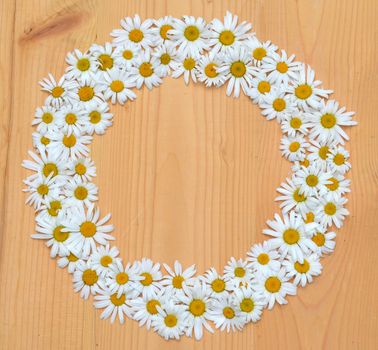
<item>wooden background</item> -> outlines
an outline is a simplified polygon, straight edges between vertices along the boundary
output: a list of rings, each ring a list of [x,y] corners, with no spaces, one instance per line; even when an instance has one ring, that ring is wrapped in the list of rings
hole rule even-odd
[[[378,179],[377,96],[377,40],[378,2],[374,0],[259,0],[253,1],[169,0],[165,1],[135,0],[0,0],[0,175],[0,349],[7,349],[225,349],[378,349],[378,276],[376,270],[378,246],[378,208],[377,185]],[[121,17],[138,13],[144,18],[188,14],[203,16],[208,20],[222,17],[227,9],[237,13],[241,19],[251,21],[259,38],[272,41],[312,66],[326,87],[336,90],[334,97],[355,112],[360,125],[348,131],[352,139],[348,146],[352,156],[352,192],[348,206],[352,214],[338,234],[336,254],[324,260],[324,274],[312,285],[299,291],[298,296],[290,299],[289,305],[265,312],[260,323],[247,326],[243,332],[229,335],[224,333],[206,334],[201,343],[188,339],[169,343],[131,321],[122,326],[99,320],[99,313],[73,293],[69,275],[56,267],[43,244],[30,238],[33,228],[33,211],[25,206],[22,180],[28,173],[19,166],[31,144],[31,121],[35,108],[43,103],[44,95],[38,90],[37,81],[51,72],[58,77],[64,72],[64,54],[74,48],[87,49],[91,43],[109,40],[108,33],[117,26]],[[112,109],[116,114],[114,125],[104,137],[97,137],[92,148],[99,175],[96,181],[100,188],[102,213],[112,212],[118,245],[125,260],[146,256],[172,264],[176,257],[185,264],[196,262],[200,272],[213,265],[221,269],[230,256],[242,257],[253,242],[264,240],[261,231],[277,209],[275,189],[288,174],[289,166],[279,154],[280,129],[275,122],[268,123],[244,96],[237,100],[225,97],[225,87],[218,90],[183,85],[184,81],[167,78],[163,86],[150,92],[140,91],[136,102]]]

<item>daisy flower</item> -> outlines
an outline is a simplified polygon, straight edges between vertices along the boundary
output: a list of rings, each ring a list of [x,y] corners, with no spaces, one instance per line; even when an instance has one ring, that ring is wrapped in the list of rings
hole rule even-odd
[[[305,113],[294,108],[291,115],[289,115],[282,119],[281,126],[282,131],[287,134],[292,137],[299,133],[304,134],[302,135],[307,135],[309,126],[308,119]]]
[[[76,211],[76,207],[86,206],[88,208],[93,205],[93,202],[98,200],[98,189],[96,185],[90,182],[76,181],[72,179],[69,179],[65,187],[65,194],[70,204],[75,206],[75,213]]]
[[[110,318],[111,323],[113,323],[117,317],[122,325],[125,321],[125,315],[131,319],[132,313],[131,309],[128,303],[128,295],[124,294],[118,295],[114,293],[107,288],[105,288],[97,291],[94,297],[94,307],[100,309],[104,309],[99,318],[104,319]]]
[[[134,286],[136,281],[143,279],[141,276],[138,276],[138,267],[136,263],[132,264],[128,263],[124,267],[121,260],[117,258],[109,267],[109,272],[106,279],[106,283],[109,287],[112,293],[117,293],[117,296],[120,296],[121,294],[128,293],[134,290]]]
[[[92,45],[89,50],[92,56],[96,60],[98,65],[98,69],[101,71],[105,71],[109,69],[112,69],[114,65],[114,58],[113,47],[111,43],[107,42],[104,46],[96,44]]]
[[[82,108],[89,104],[93,103],[100,104],[104,102],[104,97],[102,93],[102,89],[99,81],[100,79],[98,74],[89,77],[83,78],[78,80],[78,84],[74,90],[74,97],[76,102],[80,108]]]
[[[173,41],[172,42],[174,46],[178,46],[178,54],[185,56],[189,55],[198,58],[201,53],[208,48],[205,38],[208,36],[208,32],[207,25],[204,19],[200,17],[196,18],[192,16],[183,16],[183,19],[173,19],[173,29],[169,30],[167,34],[168,38]]]
[[[310,140],[311,144],[309,148],[308,149],[309,153],[308,157],[309,161],[314,162],[321,164],[324,169],[326,168],[327,164],[327,159],[331,148],[335,147],[335,142],[325,141],[319,142],[315,140]]]
[[[165,288],[166,293],[174,295],[187,292],[187,288],[192,285],[193,281],[193,277],[196,272],[195,265],[191,265],[191,266],[184,270],[183,269],[180,263],[176,260],[174,263],[174,269],[172,270],[167,264],[163,264],[165,269],[169,273],[164,278],[161,283]]]
[[[175,61],[177,60],[177,53],[174,47],[164,45],[160,45],[162,46],[157,47],[154,52],[153,55],[157,63],[156,70],[156,74],[160,77],[164,77],[170,74],[175,65]]]
[[[280,257],[279,253],[273,248],[272,244],[265,240],[262,244],[260,243],[253,245],[250,250],[247,254],[247,260],[251,268],[255,271],[259,272],[278,271],[281,266],[280,260],[279,262]]]
[[[36,219],[49,220],[59,218],[63,218],[69,206],[65,196],[59,193],[43,200],[42,203],[41,209],[38,213]]]
[[[62,133],[69,135],[74,134],[75,136],[83,134],[85,129],[85,117],[84,110],[80,106],[76,104],[75,106],[70,105],[62,107],[57,113],[57,121],[56,123]]]
[[[305,257],[302,264],[289,256],[289,260],[282,261],[287,271],[287,275],[290,279],[294,277],[294,281],[293,282],[296,286],[300,285],[304,288],[307,283],[312,283],[314,276],[319,276],[322,270],[322,266],[319,261],[319,256],[315,253]]]
[[[197,82],[197,78],[196,73],[197,73],[197,69],[196,69],[199,62],[200,61],[191,56],[187,56],[185,57],[179,57],[177,62],[174,63],[173,67],[173,71],[171,76],[174,78],[177,78],[184,74],[184,80],[186,84],[189,84],[189,80],[192,78],[193,82]]]
[[[72,52],[68,53],[67,58],[66,56],[66,61],[68,65],[65,75],[67,79],[86,79],[91,77],[98,69],[98,64],[93,56],[86,52],[82,53],[80,50],[76,49]]]
[[[245,323],[251,322],[257,322],[261,317],[262,311],[265,305],[263,296],[253,290],[254,289],[248,288],[244,287],[237,289],[233,292],[232,296],[234,305],[236,305],[236,309],[245,320]]]
[[[330,226],[333,224],[338,228],[342,227],[345,216],[349,215],[349,211],[343,206],[348,202],[346,198],[330,192],[323,197],[319,199],[319,205],[315,213],[320,216],[319,217],[320,224],[324,227]]]
[[[203,333],[203,327],[205,327],[209,332],[213,333],[213,329],[211,327],[208,322],[209,318],[210,296],[208,289],[204,283],[198,282],[194,286],[189,288],[189,293],[186,295],[179,295],[178,297],[181,302],[185,305],[185,309],[184,314],[188,322],[188,326],[186,330],[186,335],[191,337],[193,333],[196,340],[202,339]]]
[[[227,330],[228,333],[231,329],[233,331],[242,329],[246,322],[245,318],[242,315],[237,309],[233,303],[231,297],[226,295],[221,297],[214,299],[211,305],[209,310],[209,314],[208,318],[214,322],[216,328],[222,331]]]
[[[272,52],[270,56],[267,56],[263,58],[260,68],[263,72],[268,74],[268,78],[270,78],[272,82],[278,84],[282,83],[286,85],[290,82],[295,81],[298,76],[298,72],[300,68],[300,63],[294,61],[295,55],[288,57],[285,50],[281,50],[281,54],[275,53],[277,52]]]
[[[252,75],[256,75],[256,68],[252,66],[251,58],[249,56],[244,46],[240,46],[233,49],[228,49],[223,58],[225,64],[218,69],[217,68],[217,72],[225,74],[228,81],[227,90],[226,92],[227,96],[231,96],[232,92],[234,97],[239,97],[240,93],[240,86],[244,93],[248,95],[252,80]]]
[[[108,103],[104,102],[98,103],[92,102],[85,105],[84,110],[84,114],[86,118],[85,121],[85,132],[90,135],[96,134],[101,135],[105,133],[106,129],[112,125],[113,114],[109,112],[109,107]]]
[[[292,84],[287,86],[287,91],[293,98],[295,102],[300,108],[305,109],[311,107],[316,109],[319,105],[322,97],[326,99],[331,92],[332,94],[332,90],[325,90],[318,87],[321,83],[321,81],[315,80],[315,72],[308,66],[302,64],[299,71],[297,80],[292,81]]]
[[[151,57],[150,51],[145,51],[139,55],[135,62],[135,67],[131,67],[130,74],[130,81],[135,85],[137,89],[141,88],[144,83],[149,90],[155,87],[159,86],[162,82],[161,78],[158,75],[157,69],[158,67],[158,62],[157,58],[153,56]]]
[[[110,35],[114,38],[113,43],[116,47],[120,44],[126,44],[130,43],[136,45],[139,49],[142,48],[148,51],[151,47],[155,46],[153,32],[151,27],[153,24],[153,19],[147,19],[142,22],[138,14],[133,17],[126,17],[120,21],[122,29],[116,29],[112,31]]]
[[[80,292],[80,297],[84,299],[88,299],[89,295],[94,295],[100,293],[101,289],[103,286],[99,277],[96,271],[94,270],[89,262],[81,261],[76,266],[76,270],[74,271],[73,276],[74,292]]]
[[[264,96],[259,105],[262,110],[261,114],[267,118],[267,120],[271,120],[276,118],[279,123],[293,113],[294,107],[292,102],[289,96],[285,94],[284,88],[278,88],[274,87],[271,91]]]
[[[288,295],[296,295],[296,287],[293,283],[289,282],[289,278],[285,269],[286,268],[281,268],[279,272],[272,272],[268,274],[262,275],[258,279],[259,283],[256,288],[258,292],[264,297],[265,301],[268,305],[268,309],[271,310],[276,302],[279,304],[287,304],[287,300],[284,298]]]
[[[114,69],[109,70],[104,73],[104,80],[102,84],[102,89],[106,100],[111,99],[112,104],[119,103],[122,105],[128,100],[133,100],[136,98],[136,94],[130,89],[136,85],[131,81],[129,73],[123,70],[116,68],[112,68]]]
[[[158,312],[156,316],[152,321],[152,325],[155,331],[166,340],[170,339],[174,339],[178,340],[184,333],[187,326],[187,321],[185,317],[183,312],[184,308],[182,305],[176,305],[169,301],[166,301],[162,307],[158,306],[157,307]]]
[[[162,274],[160,270],[160,264],[158,263],[154,264],[150,259],[143,258],[142,261],[137,263],[138,269],[138,276],[141,277],[135,285],[135,289],[142,293],[143,297],[148,297],[148,298],[156,296],[157,292],[162,289],[161,278],[162,280]]]
[[[47,131],[56,129],[56,115],[57,111],[54,107],[46,106],[41,106],[43,107],[38,107],[35,112],[35,117],[32,122],[32,126],[38,125],[37,126],[37,131],[42,133],[46,133]]]
[[[90,255],[90,253],[96,251],[96,243],[102,245],[106,245],[109,240],[114,240],[114,237],[108,233],[113,231],[113,225],[106,225],[104,224],[110,220],[111,214],[106,215],[104,218],[100,219],[100,212],[98,208],[94,208],[92,203],[88,208],[86,213],[82,206],[80,206],[75,210],[75,214],[66,221],[65,225],[68,232],[71,232],[68,242],[69,247],[83,252],[84,255]]]
[[[114,56],[114,66],[115,66],[126,71],[129,71],[130,69],[134,64],[139,55],[140,50],[139,50],[138,46],[133,43],[128,43],[121,45],[117,45],[115,48],[113,56]]]
[[[119,256],[118,258],[119,252],[118,248],[114,246],[112,247],[108,244],[104,245],[106,246],[101,245],[97,246],[90,256],[90,262],[94,270],[103,278],[109,273],[111,264],[116,263],[120,260]]]
[[[33,146],[39,151],[46,151],[47,147],[47,145],[49,145],[51,141],[51,133],[48,129],[47,131],[43,131],[35,132],[32,133]]]
[[[277,214],[275,214],[274,219],[266,222],[270,229],[264,229],[262,233],[275,237],[269,240],[269,241],[273,248],[278,248],[283,258],[284,257],[289,254],[295,259],[303,263],[304,256],[309,250],[316,251],[316,246],[310,238],[314,230],[318,227],[318,223],[311,223],[307,224],[293,212],[288,215],[283,215],[283,219]]]
[[[73,160],[69,162],[67,172],[66,170],[67,175],[72,176],[75,181],[80,182],[90,182],[95,175],[96,177],[96,169],[93,161],[89,158],[81,158],[79,159]]]
[[[262,60],[266,57],[272,56],[275,51],[277,50],[277,46],[276,46],[269,41],[264,42],[260,42],[256,37],[255,35],[248,37],[248,40],[245,41],[245,45],[248,47],[248,51],[255,66],[260,66],[262,62]]]
[[[208,291],[207,291],[210,296],[215,297],[225,295],[230,291],[234,288],[233,287],[230,281],[225,279],[223,276],[219,275],[215,268],[212,267],[202,275],[198,278],[203,282],[204,282]]]
[[[57,264],[59,268],[67,268],[68,273],[73,274],[79,264],[81,264],[85,262],[84,256],[79,252],[74,251],[76,252],[71,252],[66,256],[61,257],[57,260]]]
[[[344,173],[348,172],[351,167],[351,165],[348,161],[349,157],[349,152],[344,148],[340,146],[339,146],[330,150],[330,151],[327,158],[327,164],[329,168],[332,172],[337,172],[341,174],[346,174]]]
[[[61,257],[66,256],[70,254],[70,250],[67,244],[70,232],[64,231],[64,226],[59,218],[54,219],[37,219],[36,233],[32,235],[32,238],[46,240],[46,247],[51,248],[50,253],[51,258],[55,258],[57,255]]]
[[[326,185],[326,186],[328,190],[329,191],[338,195],[342,195],[346,193],[350,192],[350,180],[346,179],[342,174],[336,173],[328,180],[332,183]]]
[[[45,104],[53,106],[55,108],[60,108],[63,104],[74,100],[75,96],[73,90],[75,89],[77,82],[74,80],[67,79],[67,78],[64,74],[57,83],[53,75],[49,73],[48,77],[41,80],[39,83],[43,91],[45,91],[49,94],[45,101]]]
[[[237,260],[232,256],[227,264],[224,269],[224,278],[228,281],[234,285],[234,287],[238,287],[242,285],[248,285],[251,283],[253,276],[251,269],[248,266],[248,262],[241,259]]]
[[[219,86],[223,85],[224,81],[225,81],[226,77],[224,73],[223,74],[218,72],[218,68],[222,65],[222,61],[217,57],[217,55],[211,52],[207,55],[203,55],[199,62],[197,69],[198,73],[198,77],[199,81],[204,83],[208,87],[215,86]]]
[[[258,104],[259,104],[263,103],[264,99],[268,93],[270,93],[271,89],[277,87],[277,85],[273,84],[272,83],[264,73],[260,72],[256,74],[256,75],[251,81],[251,85],[249,90],[248,92],[248,96],[252,99],[253,103]]]
[[[168,34],[173,28],[174,26],[174,20],[172,16],[167,16],[160,18],[157,20],[153,20],[154,22],[155,27],[151,29],[153,34],[154,34],[155,42],[156,46],[160,46],[163,45],[167,47],[168,46],[173,46],[169,37]]]
[[[298,134],[298,135],[292,137],[290,136],[283,136],[281,139],[280,149],[283,156],[291,162],[304,160],[306,153],[307,146],[308,148],[310,143],[307,143],[303,135]]]
[[[238,25],[238,16],[234,15],[227,11],[223,22],[218,19],[214,19],[210,24],[209,29],[208,42],[212,52],[216,53],[220,52],[222,53],[229,49],[241,44],[248,37],[248,33],[252,27],[251,23],[244,21]]]
[[[336,244],[334,240],[336,236],[335,232],[326,232],[326,229],[324,229],[318,228],[318,229],[314,234],[311,239],[316,244],[318,248],[317,253],[319,253],[321,256],[327,254],[331,254],[334,250]]]

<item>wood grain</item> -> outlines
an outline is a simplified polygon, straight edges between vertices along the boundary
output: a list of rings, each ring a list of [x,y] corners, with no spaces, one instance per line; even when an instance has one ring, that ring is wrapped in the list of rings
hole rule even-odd
[[[378,4],[376,0],[301,0],[212,1],[208,0],[177,1],[127,0],[99,1],[93,0],[0,0],[0,7],[0,111],[0,175],[0,349],[7,349],[339,349],[376,349],[378,342],[378,276],[375,268],[378,248],[378,185],[378,119],[374,109],[377,102],[377,39]],[[64,54],[76,47],[84,50],[93,42],[104,43],[122,16],[138,13],[143,17],[190,14],[210,19],[223,16],[227,9],[253,23],[259,38],[271,40],[314,67],[325,87],[335,89],[335,98],[348,108],[357,112],[358,127],[348,130],[352,140],[348,145],[352,159],[352,192],[348,206],[352,214],[338,235],[336,253],[324,260],[324,274],[312,285],[299,291],[298,296],[290,299],[289,305],[266,312],[259,324],[247,326],[243,332],[229,335],[222,333],[206,334],[201,343],[188,339],[168,343],[130,321],[123,326],[102,321],[90,302],[84,302],[73,292],[69,275],[56,267],[44,245],[29,238],[33,228],[33,211],[25,206],[22,179],[28,174],[19,166],[31,144],[31,120],[35,108],[43,103],[44,95],[38,91],[37,81],[51,72],[58,77],[64,72]],[[281,133],[276,123],[267,123],[247,98],[233,99],[225,97],[225,89],[214,90],[184,85],[182,80],[166,79],[163,86],[151,92],[140,91],[136,102],[112,109],[116,115],[114,124],[105,137],[97,137],[91,150],[98,169],[97,183],[101,193],[100,206],[103,213],[112,212],[118,245],[125,260],[148,256],[171,264],[176,257],[186,264],[196,263],[200,272],[213,265],[220,269],[230,256],[242,257],[253,242],[264,240],[261,233],[266,221],[277,209],[275,189],[288,174],[290,166],[281,158],[278,148]]]

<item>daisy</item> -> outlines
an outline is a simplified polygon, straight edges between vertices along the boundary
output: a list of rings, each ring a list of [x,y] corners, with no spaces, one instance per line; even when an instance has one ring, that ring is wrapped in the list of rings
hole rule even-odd
[[[198,77],[199,81],[204,83],[208,87],[215,86],[219,86],[223,85],[224,81],[225,81],[226,77],[224,73],[223,74],[218,72],[218,68],[222,65],[222,61],[217,57],[217,55],[211,52],[207,55],[203,55],[199,62],[197,70],[198,72]]]
[[[289,256],[289,260],[284,260],[283,264],[287,270],[287,277],[291,278],[295,277],[293,282],[297,287],[300,284],[303,288],[308,283],[312,283],[313,279],[313,276],[319,276],[322,270],[322,266],[319,261],[319,256],[316,254],[312,254],[304,258],[303,263],[297,261],[290,257]]]
[[[157,47],[153,54],[154,57],[157,63],[156,70],[157,76],[162,77],[164,77],[170,74],[175,65],[175,61],[177,60],[177,53],[174,47],[164,45],[160,45],[162,46]]]
[[[33,126],[37,125],[37,131],[42,133],[46,133],[47,131],[56,129],[56,115],[57,111],[54,107],[46,106],[41,106],[43,107],[38,107],[35,112],[35,117],[32,122]]]
[[[67,79],[85,79],[90,78],[92,74],[96,72],[98,68],[98,64],[93,56],[86,52],[82,53],[80,50],[76,49],[72,52],[68,53],[66,60],[68,66],[65,74]]]
[[[67,244],[68,240],[70,236],[70,232],[64,231],[64,226],[61,220],[57,218],[57,219],[37,219],[36,233],[32,235],[32,238],[46,240],[46,247],[51,248],[50,253],[51,258],[58,256],[62,257],[70,254],[70,250]]]
[[[128,297],[129,298],[128,294],[124,294],[118,295],[114,293],[107,288],[105,288],[97,291],[94,297],[94,307],[97,308],[104,309],[99,318],[104,319],[110,318],[112,324],[118,316],[120,322],[122,325],[125,321],[125,315],[131,319],[132,313],[129,303]]]
[[[130,89],[136,85],[131,81],[129,74],[125,71],[117,69],[119,68],[114,68],[104,73],[104,80],[102,83],[102,87],[104,95],[106,100],[111,99],[112,104],[119,103],[122,105],[128,100],[133,100],[136,98],[136,94]]]
[[[135,291],[134,286],[136,281],[143,279],[141,276],[138,276],[138,266],[135,262],[134,264],[129,263],[124,267],[120,259],[116,259],[109,267],[109,272],[106,279],[106,283],[109,287],[111,291],[119,296],[124,293],[128,293],[132,291]]]
[[[183,16],[183,19],[173,19],[173,29],[169,30],[167,34],[168,38],[173,42],[174,46],[178,46],[178,54],[185,56],[189,55],[198,58],[203,51],[207,49],[207,43],[205,39],[208,35],[207,25],[204,19],[200,17],[196,18],[192,16]]]
[[[323,197],[319,199],[320,202],[316,212],[319,216],[320,223],[323,227],[332,226],[333,223],[337,228],[342,227],[345,216],[349,215],[349,211],[343,206],[347,203],[347,199],[334,193],[330,192]]]
[[[139,50],[138,46],[133,43],[125,43],[127,44],[117,45],[115,48],[113,56],[114,56],[114,66],[115,66],[126,71],[129,71],[130,69],[134,64],[139,55],[140,50]]]
[[[169,301],[166,301],[162,307],[159,306],[157,307],[158,313],[151,323],[155,331],[161,336],[167,340],[170,339],[174,339],[178,340],[184,333],[187,326],[187,321],[185,317],[183,312],[184,308],[182,305],[176,305]]]
[[[50,105],[55,108],[60,108],[63,104],[74,100],[75,96],[73,90],[75,89],[77,82],[74,80],[68,79],[64,74],[57,83],[53,75],[49,73],[48,77],[41,80],[39,83],[42,88],[42,90],[48,92],[49,94],[45,101],[45,105]]]
[[[317,111],[315,111],[309,115],[309,121],[311,129],[310,136],[321,141],[336,141],[339,143],[344,144],[344,140],[349,140],[348,136],[345,132],[342,127],[347,126],[352,126],[357,124],[357,122],[352,120],[354,112],[346,112],[345,107],[339,108],[338,102],[334,100],[328,100],[325,104],[324,100],[321,100]]]
[[[304,255],[309,251],[316,251],[316,246],[310,238],[313,232],[318,226],[316,223],[311,223],[307,224],[303,222],[302,218],[298,217],[294,212],[290,212],[289,215],[283,215],[283,219],[277,214],[275,214],[274,219],[266,222],[270,229],[264,229],[262,233],[275,237],[269,240],[273,248],[278,248],[283,258],[284,257],[289,254],[295,259],[301,262],[303,262]]]
[[[41,209],[38,213],[36,219],[48,220],[60,218],[61,220],[64,216],[69,206],[65,196],[59,193],[43,200],[42,203]]]
[[[76,87],[73,91],[75,100],[79,107],[82,108],[89,104],[93,103],[100,104],[104,102],[104,97],[102,93],[102,89],[99,81],[100,79],[98,74],[88,77],[79,79]]]
[[[68,242],[69,247],[83,252],[84,255],[90,255],[90,253],[96,251],[96,243],[102,245],[106,245],[109,240],[114,240],[114,237],[108,234],[113,231],[113,225],[103,225],[110,220],[111,214],[107,214],[104,218],[100,219],[100,212],[98,208],[94,208],[93,204],[88,207],[87,213],[81,205],[75,210],[75,214],[66,221],[65,225],[68,232],[71,232]]]
[[[155,42],[156,46],[158,46],[163,45],[167,47],[169,46],[173,46],[170,39],[168,35],[173,28],[174,26],[174,20],[172,16],[167,16],[160,18],[158,20],[154,20],[153,19],[155,27],[151,30],[154,35]]]
[[[90,256],[90,260],[91,264],[98,274],[100,276],[103,278],[109,273],[111,264],[115,263],[116,264],[120,261],[118,248],[114,246],[112,247],[108,244],[104,245],[106,246],[101,245],[97,246]]]
[[[67,268],[68,273],[73,274],[79,264],[81,264],[85,262],[85,260],[81,253],[75,251],[75,253],[71,252],[66,256],[61,257],[57,260],[57,264],[59,268]]]
[[[185,309],[184,314],[188,322],[188,326],[186,330],[186,335],[191,337],[193,333],[196,340],[202,339],[203,333],[203,327],[205,327],[209,332],[213,333],[213,330],[208,322],[209,318],[210,296],[205,284],[200,282],[193,285],[195,286],[189,288],[189,293],[186,295],[182,295],[178,296],[179,300],[185,305]]]
[[[156,296],[157,292],[162,289],[161,278],[162,280],[162,274],[160,270],[160,264],[158,263],[154,264],[150,259],[143,258],[142,261],[137,263],[138,269],[138,276],[141,277],[135,285],[135,289],[142,293],[143,297],[148,297],[148,298]]]
[[[236,306],[236,309],[245,320],[245,323],[251,322],[257,322],[261,317],[262,311],[265,305],[264,298],[258,293],[253,290],[254,289],[248,288],[243,287],[235,290],[232,294],[233,302]]]
[[[306,114],[299,110],[294,108],[291,114],[282,119],[281,127],[282,131],[287,134],[292,137],[299,133],[304,134],[302,135],[307,135],[309,126],[308,120]]]
[[[177,62],[174,63],[173,67],[173,71],[171,76],[174,78],[177,78],[184,74],[184,80],[186,84],[189,84],[190,77],[193,81],[193,82],[197,82],[197,78],[196,73],[197,73],[197,69],[196,69],[199,62],[200,61],[191,56],[187,56],[185,57],[179,57]]]
[[[98,103],[92,102],[85,105],[84,109],[85,121],[85,132],[90,135],[96,134],[101,135],[105,133],[106,129],[112,125],[113,114],[109,112],[109,107],[108,103],[104,102]]]
[[[232,92],[234,97],[239,97],[241,87],[244,93],[248,95],[252,80],[252,75],[256,75],[257,70],[252,65],[251,60],[245,47],[237,47],[234,49],[229,49],[223,58],[225,64],[217,70],[220,73],[224,73],[228,81],[227,92],[226,90],[227,96],[231,96]]]
[[[260,243],[253,245],[250,250],[247,254],[247,260],[251,268],[255,271],[259,272],[278,271],[281,266],[280,260],[279,262],[280,257],[279,253],[273,248],[272,244],[265,240],[262,244]]]
[[[202,275],[198,277],[200,280],[205,283],[207,290],[207,292],[210,296],[215,297],[226,295],[230,291],[234,288],[233,287],[230,281],[225,279],[223,276],[219,275],[215,268],[212,267]]]
[[[174,269],[172,270],[167,264],[163,264],[165,269],[169,273],[164,278],[161,283],[165,288],[166,293],[172,294],[173,296],[178,294],[187,292],[188,286],[192,286],[193,281],[193,277],[196,272],[195,265],[192,265],[183,271],[181,264],[176,260],[174,263]]]
[[[311,196],[306,196],[300,193],[300,187],[294,183],[296,182],[295,177],[291,179],[287,178],[285,182],[281,183],[281,187],[277,188],[277,191],[282,195],[275,198],[275,201],[282,201],[280,207],[282,210],[283,214],[286,214],[293,209],[297,212],[302,214],[307,212],[315,208],[318,202],[317,199]]]
[[[96,169],[93,161],[89,158],[82,158],[74,160],[73,160],[68,163],[67,175],[71,176],[77,182],[91,182],[92,178],[97,175],[96,174]]]
[[[141,88],[144,83],[149,90],[155,87],[159,86],[162,82],[157,70],[158,66],[158,62],[157,58],[153,56],[151,57],[150,51],[146,51],[141,53],[137,59],[136,58],[135,67],[131,67],[130,74],[130,81],[135,85],[137,89]]]
[[[281,268],[279,272],[272,272],[265,275],[261,275],[258,279],[259,283],[257,286],[257,292],[261,293],[265,300],[268,305],[268,310],[272,309],[275,303],[281,304],[287,304],[286,295],[296,295],[296,287],[293,283],[289,282],[289,278],[285,269],[286,268]]]
[[[349,156],[349,152],[345,149],[343,147],[339,146],[332,149],[330,151],[327,158],[327,162],[329,169],[333,172],[337,172],[341,174],[346,174],[344,173],[348,172],[351,167],[351,165],[349,161],[348,163]]]
[[[88,299],[89,295],[94,295],[100,293],[102,287],[104,287],[96,271],[92,267],[89,262],[81,261],[76,266],[76,270],[74,271],[73,276],[74,292],[80,292],[80,297],[84,299]]]
[[[75,212],[77,207],[85,206],[88,208],[93,205],[93,202],[98,200],[98,189],[96,185],[90,182],[76,181],[72,179],[69,179],[66,185],[65,190],[65,194],[70,204],[75,206]]]
[[[222,53],[229,49],[234,47],[243,43],[248,36],[248,32],[251,30],[252,26],[250,23],[244,21],[238,25],[238,16],[234,15],[227,11],[226,15],[224,17],[224,23],[218,19],[214,19],[210,24],[210,29],[208,37],[209,46],[211,47],[211,51],[215,53],[221,52]]]
[[[248,51],[255,66],[260,66],[264,58],[272,56],[275,51],[277,50],[277,46],[276,46],[269,41],[263,42],[261,42],[257,39],[255,35],[249,37],[247,41],[245,43],[248,48]]]
[[[253,277],[252,272],[248,265],[247,261],[243,261],[242,259],[237,260],[232,256],[230,260],[227,264],[224,269],[224,278],[228,281],[234,285],[234,287],[238,287],[242,285],[249,285],[251,282]]]
[[[273,84],[272,83],[264,73],[260,72],[258,72],[255,77],[251,80],[251,86],[248,92],[248,96],[252,99],[253,103],[258,104],[259,104],[263,103],[264,99],[268,93],[270,93],[271,89],[273,88],[277,88],[277,85]]]
[[[317,251],[321,256],[325,254],[329,254],[333,252],[336,244],[334,240],[336,236],[335,232],[326,232],[326,229],[324,229],[318,228],[318,229],[311,238],[313,242],[317,245],[318,249]]]
[[[293,137],[289,136],[283,136],[281,139],[280,149],[283,156],[291,162],[304,160],[306,153],[307,146],[308,148],[310,143],[307,143],[303,135],[299,134]]]
[[[225,296],[214,299],[210,307],[209,314],[208,318],[214,322],[216,328],[222,331],[227,330],[228,333],[231,329],[233,331],[242,329],[246,322],[245,318],[241,314],[234,305],[230,296]]]
[[[335,142],[325,141],[319,142],[315,140],[310,140],[311,144],[309,148],[308,149],[309,153],[308,158],[311,162],[316,162],[322,165],[323,168],[325,169],[327,165],[327,160],[330,150],[331,149],[335,146]]]
[[[120,21],[122,29],[116,29],[112,31],[110,35],[114,38],[113,43],[116,47],[120,44],[126,44],[130,43],[136,45],[139,49],[142,48],[148,51],[151,47],[155,46],[153,32],[151,27],[153,23],[153,19],[148,19],[142,22],[138,14],[133,17],[135,18],[126,17]]]
[[[68,135],[68,138],[72,134],[79,136],[84,133],[85,127],[85,117],[84,110],[80,106],[76,104],[75,106],[67,105],[69,106],[63,106],[57,113],[57,121],[56,123],[59,128],[61,132]]]
[[[350,180],[346,179],[342,174],[335,173],[329,180],[331,183],[327,185],[326,186],[328,190],[329,191],[338,195],[342,195],[346,193],[350,192]]]
[[[33,132],[32,135],[33,142],[33,146],[39,151],[45,151],[47,150],[47,146],[50,144],[51,140],[51,132],[48,130],[45,131]]]
[[[288,57],[285,50],[281,50],[281,55],[273,51],[270,56],[263,58],[260,68],[263,72],[267,73],[272,82],[280,83],[284,83],[286,85],[290,82],[295,81],[298,75],[297,73],[300,68],[300,63],[294,61],[295,55]]]
[[[92,45],[89,50],[97,62],[98,66],[99,71],[105,71],[113,68],[114,64],[113,47],[111,43],[107,42],[104,46],[96,44]]]
[[[321,89],[317,86],[321,85],[321,81],[315,80],[315,72],[308,66],[302,64],[299,71],[297,80],[292,81],[292,84],[287,86],[287,91],[293,98],[298,107],[302,108],[306,108],[311,107],[316,109],[319,105],[322,97],[326,99],[331,92],[332,94],[332,90],[327,90]]]
[[[267,118],[267,120],[271,120],[276,118],[279,123],[293,113],[294,107],[292,102],[288,95],[287,96],[282,88],[278,88],[274,87],[269,93],[267,93],[261,101],[259,105],[262,110],[261,114]]]

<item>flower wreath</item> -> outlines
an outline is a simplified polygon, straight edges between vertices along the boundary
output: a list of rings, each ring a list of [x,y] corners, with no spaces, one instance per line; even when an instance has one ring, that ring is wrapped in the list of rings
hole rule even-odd
[[[320,257],[334,250],[336,233],[328,231],[333,224],[340,229],[347,213],[345,193],[350,192],[350,181],[344,177],[350,168],[349,153],[343,146],[348,137],[342,127],[357,124],[351,119],[354,114],[327,97],[333,91],[322,89],[311,68],[289,56],[269,41],[260,42],[252,31],[249,22],[238,23],[238,17],[227,12],[223,22],[217,18],[207,24],[204,19],[186,16],[180,19],[169,16],[142,21],[138,15],[121,20],[121,28],[112,31],[113,42],[103,46],[94,44],[84,54],[76,49],[65,58],[68,65],[62,78],[57,82],[51,74],[39,83],[48,96],[43,107],[37,108],[32,125],[37,126],[32,139],[37,153],[28,152],[33,160],[25,160],[22,166],[36,172],[24,180],[29,194],[26,202],[34,207],[36,214],[36,233],[31,237],[46,240],[52,258],[58,258],[57,265],[73,275],[74,290],[84,299],[94,295],[94,306],[103,310],[101,317],[124,322],[126,316],[155,331],[166,339],[177,338],[185,334],[200,339],[204,328],[213,333],[211,323],[220,330],[241,330],[246,323],[259,321],[264,308],[270,309],[276,304],[287,304],[286,295],[295,295],[298,284],[303,287],[321,273]],[[177,260],[172,268],[164,264],[164,274],[160,265],[146,258],[124,265],[116,247],[111,245],[113,225],[108,224],[110,214],[101,218],[99,209],[94,204],[98,198],[98,188],[92,181],[96,173],[94,163],[89,157],[89,146],[95,134],[101,135],[113,124],[107,101],[122,104],[137,97],[132,88],[141,89],[144,85],[149,89],[160,85],[164,76],[176,77],[183,76],[186,83],[200,81],[208,87],[218,87],[227,83],[227,96],[239,97],[240,90],[259,106],[267,120],[276,120],[281,126],[283,134],[280,146],[283,156],[291,162],[294,174],[278,187],[281,212],[267,222],[268,228],[263,231],[270,239],[252,246],[245,259],[230,258],[222,274],[211,268],[201,276],[196,276],[195,264],[184,269]]]

